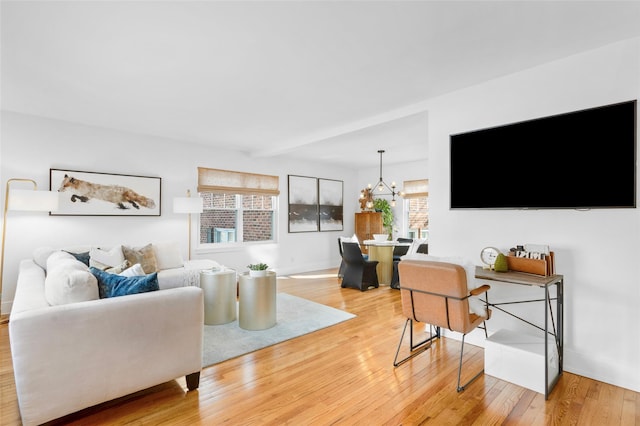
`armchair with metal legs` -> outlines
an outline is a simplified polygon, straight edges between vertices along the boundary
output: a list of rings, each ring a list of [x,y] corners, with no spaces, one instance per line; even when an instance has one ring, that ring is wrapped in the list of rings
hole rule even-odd
[[[484,328],[486,336],[486,326],[485,322],[490,316],[491,312],[488,308],[488,299],[484,297],[486,315],[482,316],[469,312],[469,297],[479,295],[488,291],[490,287],[485,285],[469,291],[467,287],[467,278],[465,270],[462,266],[450,263],[427,261],[404,260],[398,264],[401,281],[400,289],[403,313],[407,318],[396,353],[394,360],[395,368],[429,348],[433,340],[440,338],[440,328],[446,328],[452,331],[462,333],[462,344],[458,372],[457,389],[458,393],[463,390],[484,372],[483,370],[476,374],[469,380],[461,386],[461,378],[465,338],[467,334],[477,327]],[[431,328],[430,336],[418,343],[414,344],[413,321],[429,324]],[[398,361],[398,357],[406,332],[409,326],[410,355]]]

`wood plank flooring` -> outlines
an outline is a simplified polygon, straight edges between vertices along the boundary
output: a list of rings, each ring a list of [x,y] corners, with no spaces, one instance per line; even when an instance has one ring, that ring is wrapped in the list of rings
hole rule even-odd
[[[184,377],[68,416],[51,424],[90,425],[284,425],[496,425],[640,425],[640,394],[565,372],[548,400],[542,395],[487,375],[482,376],[459,394],[455,389],[460,342],[443,337],[429,350],[397,368],[393,368],[393,359],[404,322],[401,312],[399,292],[386,286],[364,292],[340,288],[335,269],[279,278],[277,290],[357,314],[355,319],[203,369],[199,391],[187,392]],[[10,356],[7,324],[0,326],[0,424],[19,425],[20,421]],[[464,371],[470,374],[483,368],[483,348],[466,345]]]

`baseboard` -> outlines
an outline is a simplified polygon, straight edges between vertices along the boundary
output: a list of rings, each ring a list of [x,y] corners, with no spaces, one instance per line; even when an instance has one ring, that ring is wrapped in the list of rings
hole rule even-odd
[[[325,262],[310,262],[303,264],[288,265],[282,268],[277,268],[276,272],[279,275],[288,275],[306,272],[326,270],[329,269],[336,269],[336,278],[339,265],[333,264],[328,264]]]
[[[636,365],[623,364],[620,359],[614,360],[594,359],[577,352],[568,350],[565,345],[563,367],[565,371],[599,381],[631,390],[635,392],[640,392],[640,367]]]
[[[0,316],[8,316],[11,311],[12,307],[12,302],[14,301],[10,300],[12,301],[7,301],[3,302],[0,306]]]

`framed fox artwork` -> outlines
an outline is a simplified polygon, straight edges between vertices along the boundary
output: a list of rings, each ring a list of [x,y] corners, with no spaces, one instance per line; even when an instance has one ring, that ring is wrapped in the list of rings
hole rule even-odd
[[[154,177],[57,169],[50,169],[50,191],[59,191],[59,207],[57,211],[49,213],[52,215],[80,215],[103,216],[161,216],[161,178]]]

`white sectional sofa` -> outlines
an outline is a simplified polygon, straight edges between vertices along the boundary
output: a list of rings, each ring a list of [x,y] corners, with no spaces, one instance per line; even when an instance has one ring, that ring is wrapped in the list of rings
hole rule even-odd
[[[42,249],[36,259],[21,260],[15,297],[10,316],[9,329],[16,388],[23,425],[40,424],[106,401],[126,395],[186,375],[188,390],[198,388],[202,359],[203,319],[203,294],[197,279],[200,270],[218,266],[214,261],[187,261],[181,266],[158,271],[158,282],[161,290],[116,297],[51,304],[45,290],[47,265],[42,265]],[[65,286],[68,291],[76,278],[67,278]]]

